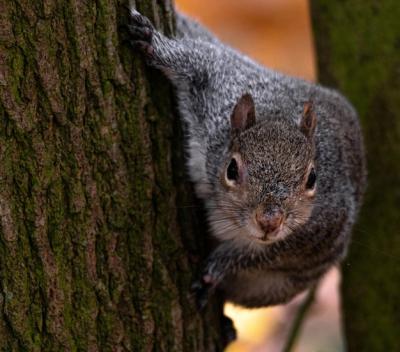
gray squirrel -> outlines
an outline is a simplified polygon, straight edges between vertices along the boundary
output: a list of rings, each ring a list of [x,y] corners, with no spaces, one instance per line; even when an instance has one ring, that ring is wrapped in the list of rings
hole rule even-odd
[[[131,10],[129,28],[132,43],[145,57],[147,63],[163,72],[175,86],[178,105],[187,138],[188,171],[198,197],[204,201],[211,233],[219,242],[206,261],[200,278],[193,286],[200,307],[205,307],[208,297],[218,288],[226,300],[247,307],[269,306],[287,302],[300,292],[314,285],[327,270],[344,259],[350,240],[351,230],[359,210],[366,182],[366,176],[362,137],[356,112],[345,98],[335,91],[267,69],[222,43],[199,24],[181,14],[177,13],[177,37],[169,38],[157,31],[148,19],[135,10]]]

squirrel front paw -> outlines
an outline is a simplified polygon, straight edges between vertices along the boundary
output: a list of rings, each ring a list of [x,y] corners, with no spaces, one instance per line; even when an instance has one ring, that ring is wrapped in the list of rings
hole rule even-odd
[[[210,297],[216,286],[216,282],[213,280],[211,276],[207,275],[203,275],[200,280],[194,282],[192,285],[191,289],[195,296],[197,308],[202,311],[206,306]]]
[[[155,31],[154,27],[148,18],[144,16],[137,11],[131,8],[130,13],[130,21],[127,27],[131,35],[130,42],[134,48],[138,48],[147,58],[152,58],[154,52],[154,48],[152,44],[153,40],[153,36]]]

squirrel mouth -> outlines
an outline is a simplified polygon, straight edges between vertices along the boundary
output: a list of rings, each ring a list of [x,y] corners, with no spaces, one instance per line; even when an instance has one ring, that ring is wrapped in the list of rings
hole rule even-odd
[[[277,227],[268,231],[263,230],[255,221],[248,222],[246,234],[251,240],[259,242],[265,244],[270,244],[279,240],[285,237],[287,233],[287,230],[285,226],[285,219]]]
[[[283,230],[283,223],[277,227],[277,228],[272,231],[266,232],[264,231],[260,228],[257,229],[257,235],[253,235],[256,239],[264,243],[271,243],[276,241],[281,238],[284,231]]]
[[[282,229],[282,223],[279,227],[272,231],[267,233],[263,232],[263,235],[261,239],[262,241],[267,242],[274,241],[278,239]]]

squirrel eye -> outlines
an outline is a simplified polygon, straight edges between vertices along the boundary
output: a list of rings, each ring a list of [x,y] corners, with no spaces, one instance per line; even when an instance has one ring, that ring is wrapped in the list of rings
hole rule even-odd
[[[236,158],[232,158],[227,168],[226,175],[227,179],[230,181],[238,181],[239,177],[239,171],[237,161],[234,159]]]
[[[314,168],[312,168],[308,176],[308,178],[306,184],[306,189],[309,190],[313,189],[315,185],[316,181],[316,174]]]

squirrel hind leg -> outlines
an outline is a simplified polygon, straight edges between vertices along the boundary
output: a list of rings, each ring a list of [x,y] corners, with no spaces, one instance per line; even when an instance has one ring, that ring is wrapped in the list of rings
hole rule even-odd
[[[237,333],[233,323],[232,319],[226,316],[227,315],[222,315],[221,322],[221,329],[223,344],[224,344],[224,348],[232,342],[237,339]]]

